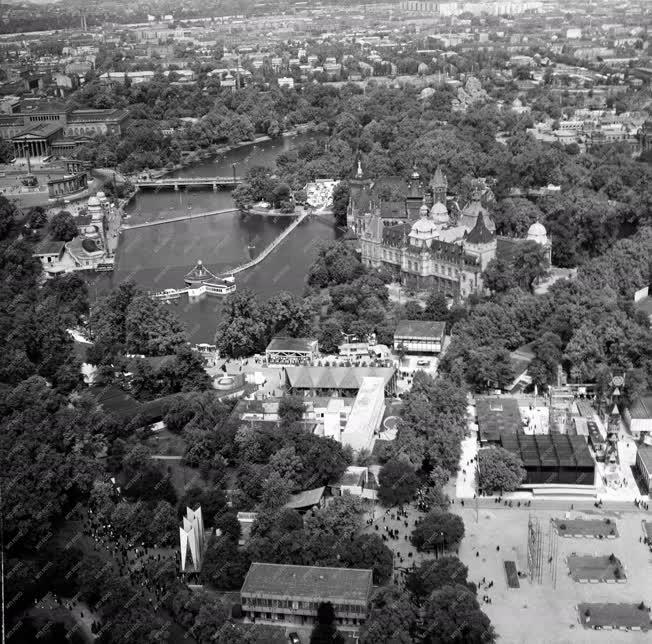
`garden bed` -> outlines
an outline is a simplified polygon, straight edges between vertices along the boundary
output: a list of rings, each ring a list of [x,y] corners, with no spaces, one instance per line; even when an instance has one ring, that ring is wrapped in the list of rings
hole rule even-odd
[[[643,604],[587,603],[577,605],[581,625],[586,628],[603,629],[620,629],[643,630],[647,631],[650,627],[650,609]]]
[[[624,568],[619,559],[612,554],[608,556],[598,556],[570,554],[567,561],[571,577],[576,581],[582,583],[623,583],[627,580]]]
[[[596,538],[601,539],[606,538],[613,539],[619,536],[617,525],[613,519],[552,519],[553,524],[560,536],[570,538]]]
[[[520,584],[517,570],[516,565],[514,561],[504,561],[504,566],[507,578],[507,583],[509,588],[520,588]]]

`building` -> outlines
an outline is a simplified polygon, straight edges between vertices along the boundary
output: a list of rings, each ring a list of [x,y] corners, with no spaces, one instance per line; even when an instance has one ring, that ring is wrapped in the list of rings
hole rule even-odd
[[[293,366],[285,368],[287,383],[291,392],[303,395],[316,396],[330,396],[334,395],[348,397],[356,396],[365,377],[379,377],[383,379],[386,395],[393,395],[396,390],[396,371],[394,367],[346,367]]]
[[[317,611],[320,603],[329,602],[334,606],[336,628],[347,635],[356,636],[360,626],[364,624],[367,616],[367,606],[372,588],[372,571],[355,569],[261,563],[253,562],[250,567],[240,592],[245,622],[260,624],[311,627],[316,623]]]
[[[405,352],[423,354],[424,353],[440,353],[442,349],[445,335],[445,322],[414,320],[400,320],[397,328],[394,334],[394,351],[404,350]]]
[[[362,262],[366,266],[384,270],[394,275],[397,281],[409,288],[423,290],[437,290],[456,300],[465,299],[470,295],[484,293],[482,273],[490,261],[501,254],[495,224],[483,202],[493,199],[493,195],[486,185],[479,181],[468,203],[461,210],[447,195],[448,186],[446,176],[438,167],[427,187],[423,187],[417,170],[413,172],[407,185],[406,196],[403,201],[383,201],[375,184],[365,180],[359,164],[357,178],[352,182],[349,220],[360,240]],[[537,242],[550,250],[550,243],[544,227],[538,221],[530,228],[526,239]],[[507,248],[524,240],[510,239]]]
[[[179,529],[180,535],[181,571],[186,572],[188,553],[190,554],[193,572],[200,571],[205,541],[203,517],[200,506],[194,511],[187,507],[185,517],[183,517],[182,525]]]
[[[65,242],[61,241],[53,241],[45,240],[38,245],[34,251],[33,256],[41,261],[45,274],[53,275],[65,272],[62,264],[62,260],[65,250]]]
[[[266,348],[265,354],[268,365],[305,364],[309,364],[319,357],[318,341],[313,338],[296,338],[274,337]]]
[[[98,192],[96,196],[89,197],[87,205],[87,214],[75,218],[80,234],[69,242],[43,242],[36,250],[34,254],[42,263],[46,276],[52,276],[63,273],[81,270],[113,270],[114,264],[115,237],[121,218],[120,210],[111,204],[103,192]]]
[[[479,439],[481,445],[485,446],[490,444],[499,445],[503,433],[515,434],[522,429],[523,425],[517,399],[513,398],[499,397],[501,398],[477,398],[476,403],[476,421],[478,425]]]
[[[591,454],[585,437],[566,434],[546,434],[526,435],[523,431],[501,433],[499,445],[520,457],[527,474],[523,487],[536,487],[542,485],[572,485],[593,486],[595,482],[595,462]]]
[[[47,184],[48,190],[48,195],[50,199],[60,199],[86,190],[88,187],[87,172],[80,172],[75,174],[48,180]]]
[[[648,393],[636,399],[628,408],[623,408],[623,419],[629,431],[636,439],[652,437],[652,393]]]
[[[323,486],[318,488],[304,491],[292,495],[284,507],[286,508],[295,510],[300,513],[304,513],[315,508],[320,508],[324,507],[326,498],[325,493],[327,488]]]
[[[350,446],[355,453],[364,450],[371,451],[382,421],[385,409],[385,398],[384,394],[385,382],[382,377],[364,377],[362,381],[349,415],[343,432],[340,437],[340,442],[345,446]]]
[[[638,481],[643,488],[649,495],[652,491],[652,446],[648,445],[642,445],[637,448],[636,467]]]
[[[29,156],[49,156],[53,154],[73,151],[76,146],[91,140],[99,134],[120,136],[128,119],[128,111],[120,109],[95,109],[73,110],[64,104],[55,102],[45,103],[41,101],[34,104],[24,101],[19,106],[20,111],[0,117],[0,137],[12,141],[15,155],[19,157]]]

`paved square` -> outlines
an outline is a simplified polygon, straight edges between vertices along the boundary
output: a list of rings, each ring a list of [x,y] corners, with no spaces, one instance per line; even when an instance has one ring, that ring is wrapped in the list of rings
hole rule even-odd
[[[469,580],[478,583],[484,578],[495,583],[488,590],[484,584],[479,590],[478,596],[488,595],[492,602],[480,604],[493,623],[501,641],[509,644],[624,643],[636,644],[650,641],[650,633],[588,630],[581,627],[577,606],[581,603],[652,603],[652,555],[643,542],[642,514],[601,512],[592,517],[590,513],[572,513],[586,518],[611,519],[617,521],[620,536],[616,539],[556,538],[556,556],[549,562],[548,540],[555,533],[550,528],[550,519],[564,517],[559,511],[531,511],[532,516],[538,517],[543,535],[542,584],[532,583],[529,578],[520,580],[520,589],[508,588],[504,560],[514,561],[519,572],[527,572],[528,509],[509,508],[477,511],[473,508],[462,509],[457,503],[452,508],[464,518],[466,534],[460,549],[460,558],[469,568]],[[627,583],[583,584],[575,582],[569,575],[565,560],[573,551],[579,554],[609,556],[613,551],[621,560],[627,572]]]

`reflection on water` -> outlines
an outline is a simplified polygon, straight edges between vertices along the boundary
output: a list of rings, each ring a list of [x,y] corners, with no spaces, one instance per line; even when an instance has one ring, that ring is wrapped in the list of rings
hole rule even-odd
[[[182,288],[184,276],[200,258],[211,271],[219,272],[245,262],[259,253],[290,223],[291,219],[247,216],[235,212],[225,214],[123,231],[116,259],[116,271],[112,274],[99,274],[92,278],[91,295],[99,294],[129,277],[145,289]],[[307,271],[314,258],[316,245],[322,240],[332,240],[340,233],[324,219],[310,219],[304,221],[270,256],[254,267],[236,276],[237,289],[249,288],[264,297],[283,290],[299,294],[303,291]],[[175,217],[188,213],[233,208],[229,191],[193,190],[176,192],[168,188],[157,191],[141,191],[129,206],[130,223]],[[231,164],[236,162],[236,173],[243,174],[251,165],[271,165],[280,152],[310,138],[308,135],[231,151],[216,161],[207,161],[179,172],[178,176],[231,176]],[[202,300],[190,302],[185,297],[170,305],[185,323],[192,342],[212,342],[221,311],[221,298],[205,296]]]

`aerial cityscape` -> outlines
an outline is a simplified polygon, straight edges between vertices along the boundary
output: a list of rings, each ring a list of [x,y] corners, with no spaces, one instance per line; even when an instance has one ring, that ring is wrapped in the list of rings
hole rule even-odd
[[[0,5],[0,644],[642,644],[652,637],[652,112],[651,3],[644,0],[421,0],[300,2],[164,0],[7,0]]]

